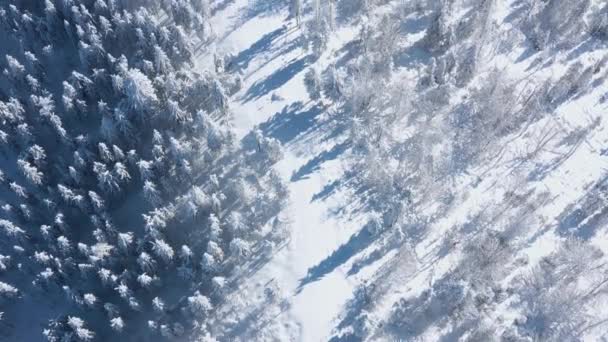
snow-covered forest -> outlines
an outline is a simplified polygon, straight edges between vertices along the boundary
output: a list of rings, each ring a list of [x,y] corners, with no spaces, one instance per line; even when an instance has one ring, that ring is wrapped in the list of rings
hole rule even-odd
[[[0,341],[198,341],[335,341],[608,341],[608,127],[602,115],[608,110],[608,2],[599,0],[0,0]]]

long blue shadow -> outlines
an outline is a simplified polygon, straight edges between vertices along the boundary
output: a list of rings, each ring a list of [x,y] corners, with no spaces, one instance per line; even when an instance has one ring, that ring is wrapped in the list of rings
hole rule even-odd
[[[323,111],[323,107],[318,105],[305,109],[303,102],[296,102],[284,107],[282,111],[277,113],[268,121],[260,125],[260,129],[267,135],[275,138],[284,144],[296,138],[299,134],[308,130],[314,126],[316,117]]]
[[[604,227],[605,223],[608,219],[608,207],[604,202],[604,193],[608,192],[608,177],[604,177],[581,199],[566,208],[560,216],[557,228],[558,233],[563,236],[574,236],[584,240],[588,240],[594,236],[598,230]]]
[[[305,69],[309,63],[310,58],[306,57],[293,60],[288,64],[267,77],[266,79],[255,82],[248,90],[242,102],[248,102],[259,98],[279,88],[285,84],[297,74]]]
[[[402,21],[400,25],[400,31],[406,33],[411,34],[415,34],[423,31],[429,27],[430,23],[430,16],[426,15],[427,16],[411,16]]]
[[[351,236],[348,242],[341,246],[328,257],[315,266],[309,269],[307,276],[300,280],[298,291],[299,292],[308,284],[317,281],[337,268],[346,262],[353,256],[368,247],[374,240],[373,235],[369,233],[368,228],[364,227],[355,235]]]
[[[288,6],[288,2],[284,0],[259,0],[252,6],[248,6],[245,13],[246,18],[257,18],[280,13],[282,11]]]
[[[236,56],[232,62],[235,67],[246,69],[253,58],[261,53],[269,51],[271,47],[274,40],[282,35],[286,31],[286,27],[284,26],[262,36],[259,40],[254,43],[248,48],[242,51]]]
[[[346,150],[348,144],[344,143],[340,143],[333,146],[330,150],[324,151],[310,160],[293,174],[290,181],[295,182],[304,179],[315,171],[325,162],[335,159],[342,153]]]
[[[420,41],[398,53],[395,59],[395,65],[402,67],[412,67],[415,65],[420,63],[425,64],[429,61],[432,56],[432,54],[426,49]]]
[[[558,224],[558,231],[561,235],[566,236],[572,235],[584,240],[588,240],[592,238],[603,225],[602,223],[605,222],[608,208],[603,208],[600,213],[593,216],[583,209],[579,208],[574,210],[564,217],[564,219]]]
[[[315,194],[313,196],[311,199],[311,203],[320,200],[324,200],[334,193],[342,183],[339,179],[325,185],[322,190]]]

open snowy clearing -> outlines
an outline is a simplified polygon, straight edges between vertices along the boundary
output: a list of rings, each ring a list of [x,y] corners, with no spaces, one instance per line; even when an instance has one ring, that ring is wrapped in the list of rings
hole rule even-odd
[[[290,193],[290,204],[283,216],[289,222],[292,236],[287,246],[276,254],[271,261],[255,274],[250,281],[259,284],[266,284],[270,281],[277,282],[290,307],[276,318],[282,325],[296,327],[298,341],[319,341],[329,339],[337,317],[352,294],[356,280],[346,277],[347,265],[339,265],[333,269],[320,269],[318,275],[309,274],[309,270],[328,259],[337,248],[345,243],[362,226],[360,219],[331,216],[331,208],[339,205],[346,194],[337,194],[322,200],[313,200],[327,185],[341,177],[344,165],[338,155],[319,161],[312,160],[318,155],[331,150],[337,144],[337,140],[323,141],[316,137],[314,128],[328,111],[311,102],[304,87],[303,74],[308,64],[305,50],[296,44],[301,32],[293,20],[287,20],[288,12],[284,6],[275,6],[280,9],[276,13],[270,5],[267,13],[249,19],[246,14],[257,6],[250,1],[242,0],[233,2],[214,17],[216,21],[213,26],[219,39],[214,49],[237,56],[234,68],[243,76],[243,89],[233,96],[234,100],[232,110],[235,115],[235,128],[241,137],[246,135],[255,127],[262,127],[267,134],[278,139],[285,146],[284,157],[275,167],[287,183]],[[333,49],[339,49],[345,41],[334,41]],[[306,282],[307,277],[315,279]],[[333,268],[330,262],[327,268]]]

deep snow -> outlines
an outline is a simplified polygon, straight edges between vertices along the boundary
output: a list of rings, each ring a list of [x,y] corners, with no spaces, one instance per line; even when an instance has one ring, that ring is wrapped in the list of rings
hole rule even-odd
[[[523,189],[517,174],[546,164],[549,169],[543,177],[529,183],[530,193],[538,195],[538,207],[533,209],[531,223],[539,227],[532,236],[523,236],[516,255],[528,260],[531,265],[552,252],[565,235],[559,230],[564,213],[604,175],[608,162],[601,148],[608,140],[608,131],[602,123],[572,145],[552,139],[541,150],[534,150],[547,126],[555,130],[557,136],[564,137],[597,119],[607,107],[594,106],[607,89],[599,87],[559,108],[557,114],[534,123],[518,136],[505,138],[505,148],[494,165],[479,167],[453,181],[457,204],[431,225],[430,233],[408,251],[403,247],[391,251],[356,274],[348,276],[356,255],[370,253],[374,248],[365,242],[363,227],[367,219],[364,213],[335,209],[347,207],[353,194],[345,187],[333,188],[350,168],[341,144],[345,140],[341,132],[329,137],[325,125],[332,113],[332,105],[310,101],[304,85],[304,73],[314,64],[297,40],[303,33],[288,16],[285,5],[274,1],[265,6],[245,0],[235,0],[216,13],[212,25],[218,38],[213,47],[219,54],[230,53],[236,56],[233,68],[243,76],[243,89],[233,96],[234,123],[240,138],[256,128],[281,141],[285,149],[284,159],[275,166],[287,183],[291,194],[290,205],[283,217],[291,224],[292,240],[247,281],[262,286],[275,281],[281,288],[286,309],[275,317],[275,325],[283,327],[274,337],[279,340],[323,341],[334,335],[357,286],[366,282],[382,283],[382,289],[376,289],[378,299],[372,309],[378,317],[388,317],[393,304],[400,298],[418,294],[434,280],[449,272],[458,261],[461,251],[457,245],[448,255],[439,256],[445,236],[455,227],[466,224],[489,203],[502,203],[507,191]],[[496,68],[508,70],[509,79],[518,79],[535,75],[530,70],[542,56],[519,61],[525,49],[518,49],[484,62],[486,70]],[[328,49],[314,66],[326,66],[340,57],[341,49],[355,38],[359,27],[346,26],[333,33]],[[491,319],[517,317],[518,313],[511,307],[501,306]],[[606,233],[599,229],[589,241],[606,251]],[[506,3],[498,4],[493,20],[502,22],[511,9]],[[562,74],[568,62],[557,57],[559,62],[542,74]],[[601,58],[604,52],[592,51],[579,59],[591,64]],[[432,341],[449,328],[434,327],[423,336]],[[423,36],[421,32],[414,32],[406,36],[402,44],[411,45]],[[527,152],[534,162],[519,164],[518,158]],[[406,65],[398,71],[405,77],[416,70]],[[507,280],[530,269],[523,267],[513,271]],[[580,228],[586,221],[580,221],[572,230]],[[517,206],[507,200],[506,208]],[[509,26],[498,28],[506,32]],[[199,66],[209,61],[201,59]],[[455,94],[455,99],[466,94]]]
[[[311,102],[304,86],[303,76],[309,64],[307,53],[298,42],[301,32],[293,20],[288,20],[287,7],[280,5],[268,6],[270,11],[251,17],[249,12],[258,5],[246,0],[237,0],[215,14],[212,26],[219,39],[213,48],[219,53],[229,53],[236,56],[234,68],[243,76],[243,89],[233,96],[232,110],[237,133],[241,138],[256,127],[260,127],[265,133],[278,139],[284,146],[284,159],[274,166],[288,184],[290,195],[290,205],[284,216],[289,222],[292,236],[287,246],[276,254],[271,261],[247,281],[259,284],[267,284],[271,279],[279,284],[289,305],[289,309],[276,318],[280,325],[297,327],[295,335],[299,341],[316,341],[327,340],[331,335],[337,317],[352,294],[356,280],[346,277],[347,268],[343,265],[322,274],[316,279],[300,286],[306,278],[309,270],[329,256],[361,227],[360,219],[333,216],[329,210],[340,202],[344,194],[337,194],[323,200],[313,200],[327,185],[340,178],[344,166],[339,155],[334,155],[326,160],[314,161],[315,157],[330,150],[339,143],[339,139],[324,141],[323,136],[315,136],[318,123],[327,113],[327,109]],[[337,49],[352,35],[343,40],[334,42],[333,49]],[[304,173],[302,177],[293,178],[297,172]],[[293,327],[285,333],[294,335]],[[343,35],[350,35],[355,33],[347,30]],[[199,60],[201,66],[209,60]]]

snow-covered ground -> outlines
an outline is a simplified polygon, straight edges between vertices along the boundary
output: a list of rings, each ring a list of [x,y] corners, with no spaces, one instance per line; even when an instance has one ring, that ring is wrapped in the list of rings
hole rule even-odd
[[[311,65],[306,51],[298,41],[302,31],[289,19],[285,6],[260,6],[245,0],[236,0],[215,14],[213,26],[219,38],[214,47],[220,53],[230,53],[236,56],[234,67],[243,77],[243,89],[233,96],[234,123],[240,138],[256,128],[281,141],[284,147],[285,158],[275,166],[287,183],[291,194],[290,205],[284,216],[289,222],[292,233],[291,241],[248,281],[262,285],[273,281],[279,286],[287,308],[275,317],[275,324],[285,327],[284,332],[294,339],[304,341],[327,341],[334,333],[357,286],[366,281],[382,283],[384,289],[378,289],[378,301],[372,310],[380,317],[388,317],[394,302],[407,295],[415,296],[433,280],[449,272],[458,261],[457,249],[446,257],[438,256],[446,235],[457,226],[466,224],[489,203],[501,204],[509,191],[523,191],[518,177],[514,175],[534,167],[517,163],[517,157],[527,152],[537,167],[555,162],[555,156],[562,157],[546,176],[528,184],[529,193],[538,195],[530,222],[541,227],[555,227],[563,212],[604,173],[607,163],[601,147],[608,139],[608,132],[602,124],[572,146],[554,141],[558,136],[564,139],[579,127],[589,124],[601,116],[600,108],[588,111],[607,90],[601,87],[559,109],[556,116],[535,123],[522,132],[519,139],[506,138],[505,147],[495,165],[480,168],[453,181],[458,203],[433,225],[428,235],[413,247],[416,262],[412,264],[409,259],[414,257],[402,248],[398,254],[391,252],[355,276],[347,276],[353,257],[367,247],[349,251],[349,239],[355,238],[367,220],[363,213],[337,213],[334,209],[344,205],[351,194],[347,190],[329,191],[329,196],[319,196],[341,178],[348,167],[339,145],[343,138],[340,133],[328,140],[320,127],[331,113],[331,107],[310,101],[304,85],[304,74]],[[532,236],[517,243],[522,248],[516,253],[533,264],[555,250],[560,233],[553,229],[536,232]],[[510,80],[526,77],[535,64],[534,59],[516,62],[517,57],[525,51],[517,50],[510,54],[501,55],[487,62],[486,69],[508,67]],[[334,60],[341,48],[355,38],[358,28],[346,26],[333,33],[328,50],[316,63],[323,66]],[[510,12],[510,6],[498,6],[493,19],[500,23]],[[606,251],[605,233],[598,232],[593,239],[594,244]],[[536,150],[534,145],[542,143],[547,126],[554,135],[544,148]],[[422,36],[415,32],[407,36],[403,44],[412,44]],[[564,73],[566,62],[555,64],[550,73]],[[594,62],[602,57],[597,51],[582,58]],[[517,316],[503,308],[500,314],[503,318]],[[402,68],[402,76],[416,71]],[[252,8],[266,8],[252,15]],[[506,201],[506,207],[517,206]],[[438,336],[424,335],[430,340]],[[274,336],[281,341],[286,336]],[[383,264],[386,270],[377,270]]]
[[[288,332],[302,341],[321,341],[329,338],[335,325],[335,320],[352,294],[356,280],[346,277],[346,266],[332,268],[331,254],[361,228],[361,220],[331,215],[330,209],[338,205],[345,194],[336,194],[324,199],[314,199],[326,187],[342,175],[344,166],[338,153],[330,152],[341,139],[324,140],[314,129],[327,113],[326,108],[315,104],[308,98],[303,79],[309,63],[306,52],[298,41],[302,32],[293,19],[289,21],[286,5],[269,6],[269,11],[249,18],[249,14],[256,5],[247,0],[237,0],[215,14],[212,26],[219,38],[214,47],[218,53],[229,53],[236,56],[234,68],[242,75],[243,83],[241,91],[234,95],[231,109],[234,114],[234,123],[239,136],[243,137],[255,128],[261,128],[264,133],[279,140],[284,145],[284,158],[275,167],[288,185],[290,193],[290,204],[283,216],[290,224],[291,238],[287,246],[274,255],[273,259],[247,281],[264,285],[273,280],[279,285],[290,308],[275,318],[279,325],[291,326]],[[327,270],[321,269],[310,275],[308,271],[323,262],[328,265]],[[319,160],[314,158],[325,152],[330,155],[327,159]],[[334,41],[333,49],[337,49],[346,41]],[[353,38],[353,32],[345,30],[346,39]],[[200,59],[201,68],[210,61]]]
[[[389,0],[270,0],[98,1],[47,0],[44,5],[10,0],[0,6],[0,71],[0,291],[0,340],[80,341],[98,340],[235,341],[606,341],[608,337],[608,148],[608,128],[604,114],[608,108],[608,6],[604,0]]]

